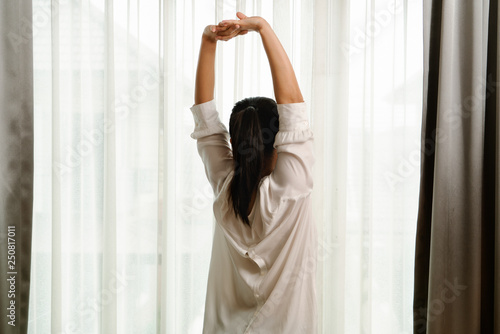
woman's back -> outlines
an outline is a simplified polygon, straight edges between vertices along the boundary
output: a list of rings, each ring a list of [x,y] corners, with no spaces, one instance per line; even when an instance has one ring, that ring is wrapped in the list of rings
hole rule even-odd
[[[207,175],[214,189],[214,211],[216,222],[206,299],[204,333],[314,333],[316,320],[314,281],[316,257],[316,231],[312,216],[311,198],[312,184],[311,170],[314,160],[312,150],[313,137],[307,121],[307,112],[304,103],[277,105],[280,116],[280,130],[275,140],[278,156],[276,167],[272,173],[260,181],[254,205],[248,217],[251,226],[246,225],[235,214],[227,196],[234,173],[227,133],[220,121],[205,122],[201,115],[211,120],[218,119],[214,102],[191,108],[198,123],[192,136],[198,140],[198,150],[204,162]]]
[[[308,123],[308,114],[293,69],[286,53],[271,27],[264,19],[237,13],[239,20],[222,21],[218,26],[208,26],[203,33],[195,85],[195,104],[191,109],[195,122],[195,130],[191,136],[197,140],[198,151],[203,161],[208,179],[214,191],[214,214],[216,219],[205,309],[204,333],[314,333],[316,329],[316,306],[315,281],[317,236],[312,217],[311,194],[312,190],[313,136]],[[231,140],[225,126],[220,121],[213,98],[215,50],[218,40],[228,40],[236,36],[245,34],[251,30],[260,34],[270,64],[277,107],[269,108],[254,101],[240,110],[237,106],[246,101],[239,101],[233,110],[230,123]],[[276,108],[279,120],[279,131],[265,140],[265,132]]]

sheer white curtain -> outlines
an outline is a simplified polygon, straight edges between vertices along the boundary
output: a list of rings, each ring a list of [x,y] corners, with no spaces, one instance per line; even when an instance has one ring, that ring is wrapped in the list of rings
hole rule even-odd
[[[267,18],[273,25],[293,63],[310,112],[316,144],[314,206],[319,232],[318,280],[319,322],[322,333],[412,333],[413,254],[419,170],[421,97],[421,6],[417,0],[388,0],[316,1],[294,0],[186,1],[90,0],[34,0],[33,13],[35,100],[35,192],[29,333],[197,333],[201,331],[213,225],[211,192],[192,138],[193,120],[188,108],[193,104],[194,76],[202,29],[207,24],[235,16],[237,10]],[[272,83],[266,58],[256,33],[219,45],[216,66],[216,100],[223,120],[227,122],[232,104],[245,96],[272,96]]]

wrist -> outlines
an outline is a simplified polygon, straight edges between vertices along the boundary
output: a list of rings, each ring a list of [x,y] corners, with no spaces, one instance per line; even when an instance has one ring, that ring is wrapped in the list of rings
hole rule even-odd
[[[261,34],[267,30],[272,29],[270,25],[265,19],[261,18],[260,18],[258,26],[257,32]]]
[[[202,36],[202,44],[211,45],[216,46],[217,42],[213,37],[209,36],[204,33]]]
[[[213,27],[212,25],[209,25],[205,27],[205,28],[202,35],[202,43],[212,43],[216,44],[217,41],[215,37],[217,37],[216,36],[215,32],[212,31]]]

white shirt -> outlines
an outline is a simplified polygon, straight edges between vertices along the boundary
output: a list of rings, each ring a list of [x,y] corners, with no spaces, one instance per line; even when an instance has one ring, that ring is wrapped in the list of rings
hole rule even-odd
[[[317,237],[312,215],[311,193],[313,186],[312,173],[313,157],[313,135],[309,126],[305,103],[284,104],[278,105],[279,129],[274,145],[278,153],[277,163],[273,172],[261,180],[255,202],[249,217],[251,228],[236,217],[227,199],[229,186],[233,175],[233,161],[228,132],[220,120],[213,100],[191,107],[195,122],[195,129],[191,136],[197,140],[198,151],[203,161],[208,179],[214,191],[214,213],[216,221],[207,290],[203,333],[316,333],[316,301],[315,282]]]

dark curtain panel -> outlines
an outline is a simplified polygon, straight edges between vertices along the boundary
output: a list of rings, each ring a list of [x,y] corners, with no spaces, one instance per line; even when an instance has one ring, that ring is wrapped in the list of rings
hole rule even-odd
[[[498,84],[498,0],[424,0],[424,92],[422,138],[421,180],[416,245],[414,303],[414,333],[448,333],[459,334],[500,333],[498,321],[494,315],[499,314],[497,297],[500,286],[498,279],[499,251],[498,243],[499,225],[495,213],[499,195],[496,189],[498,182],[499,113]]]
[[[0,5],[0,33],[1,39],[0,54],[0,250],[1,289],[0,304],[1,314],[0,333],[27,333],[30,279],[33,184],[33,108],[32,15],[31,1],[23,0],[1,0]]]

